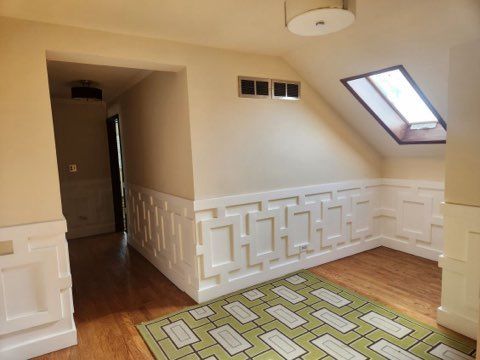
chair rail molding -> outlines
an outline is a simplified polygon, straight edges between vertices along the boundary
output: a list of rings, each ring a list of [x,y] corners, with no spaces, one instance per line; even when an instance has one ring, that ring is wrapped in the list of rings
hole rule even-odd
[[[437,314],[437,319],[440,324],[472,338],[477,338],[479,311],[480,285],[480,263],[478,259],[480,252],[480,207],[446,203],[443,206],[445,226],[445,250],[438,263],[442,269],[442,297],[441,304]]]
[[[77,344],[76,330],[73,318],[72,287],[67,243],[65,238],[66,226],[65,220],[53,221],[0,228],[0,261],[0,338],[0,359],[23,359],[30,358]]]

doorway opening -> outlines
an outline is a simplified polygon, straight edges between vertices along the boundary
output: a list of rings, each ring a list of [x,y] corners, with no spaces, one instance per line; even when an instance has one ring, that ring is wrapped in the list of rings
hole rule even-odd
[[[132,202],[132,190],[137,186],[154,189],[161,181],[161,177],[171,173],[165,169],[165,154],[178,154],[177,149],[170,150],[173,146],[165,146],[162,136],[168,136],[174,144],[181,143],[175,139],[183,129],[159,127],[169,121],[168,126],[179,124],[179,116],[186,116],[186,78],[173,71],[158,71],[57,61],[47,61],[63,214],[67,221],[70,264],[73,282],[74,317],[78,333],[83,340],[77,348],[91,352],[91,358],[114,357],[126,349],[128,357],[145,358],[149,352],[134,328],[135,324],[194,303],[186,294],[172,283],[148,257],[131,244],[134,231],[139,240],[147,234],[146,227],[138,222],[143,219],[143,208]],[[71,88],[84,84],[102,90],[102,98],[72,98]],[[121,329],[122,336],[113,344],[99,344],[97,336],[91,331],[92,327],[107,334],[112,328]],[[167,256],[160,261],[165,265],[173,256]],[[175,173],[175,182],[182,178]],[[179,115],[173,109],[183,110]]]
[[[47,61],[52,110],[63,213],[67,222],[67,239],[73,239],[116,232],[125,232],[127,228],[125,208],[125,182],[123,161],[122,138],[120,131],[120,111],[111,108],[116,99],[153,72],[148,70],[94,65],[60,61]]]
[[[124,168],[123,163],[121,140],[119,119],[119,115],[117,114],[108,118],[106,122],[108,140],[112,186],[112,190],[116,232],[127,232],[126,200],[125,193]]]

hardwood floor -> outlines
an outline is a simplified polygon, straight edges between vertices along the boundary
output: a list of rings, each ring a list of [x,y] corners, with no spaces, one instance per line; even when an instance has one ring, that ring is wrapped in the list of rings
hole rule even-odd
[[[119,233],[72,240],[69,241],[69,248],[73,285],[74,315],[78,333],[78,346],[49,354],[39,359],[152,359],[150,352],[139,335],[134,325],[143,321],[149,320],[194,304],[194,301],[176,287],[140,254],[126,245],[126,239]]]
[[[68,241],[73,281],[74,314],[78,332],[78,346],[45,355],[40,359],[151,359],[151,354],[134,327],[137,323],[155,318],[193,304],[193,300],[183,293],[136,251],[126,245],[126,239],[120,234],[105,235]],[[403,312],[416,319],[435,326],[435,310],[440,303],[441,273],[435,262],[385,248],[379,248],[310,269],[317,274]]]
[[[421,258],[384,247],[380,247],[375,249],[309,269],[316,274],[388,306],[418,320],[438,328],[436,321],[436,309],[440,305],[441,289],[441,270],[436,262]]]

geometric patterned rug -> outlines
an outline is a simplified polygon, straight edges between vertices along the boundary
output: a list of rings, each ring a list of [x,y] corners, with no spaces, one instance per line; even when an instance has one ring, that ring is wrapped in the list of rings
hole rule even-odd
[[[298,359],[310,360],[325,359],[351,360],[380,359],[396,360],[437,359],[462,360],[475,358],[475,341],[466,342],[400,314],[353,292],[306,271],[301,271],[275,280],[233,293],[210,302],[194,306],[136,326],[156,359],[254,359],[258,360],[283,359],[289,360]]]

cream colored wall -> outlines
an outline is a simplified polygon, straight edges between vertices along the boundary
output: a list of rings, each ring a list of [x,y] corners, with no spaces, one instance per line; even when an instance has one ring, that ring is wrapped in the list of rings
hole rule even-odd
[[[298,80],[298,75],[280,58],[235,52],[89,30],[0,18],[0,66],[2,73],[0,108],[2,116],[0,135],[0,196],[2,203],[0,210],[0,226],[61,218],[60,198],[45,59],[47,53],[49,59],[145,68],[151,70],[171,70],[186,67],[189,100],[195,198],[201,198],[352,179],[379,176],[381,159],[377,153],[346,125],[344,121],[303,81],[303,100],[296,102],[243,99],[237,97],[237,75],[246,75]]]
[[[10,22],[6,22],[0,19],[0,66],[3,80],[0,84],[0,226],[58,219],[62,218],[58,175],[49,96],[45,57],[45,50],[36,45],[35,34],[9,26]]]
[[[216,59],[204,52],[188,70],[193,154],[196,198],[201,199],[225,195],[246,193],[361,178],[378,177],[380,173],[380,158],[337,114],[322,98],[281,59],[226,52]],[[264,100],[238,97],[236,84],[238,75],[294,80],[302,81],[302,99],[298,101]]]
[[[445,235],[445,250],[440,262],[442,269],[442,297],[437,319],[440,324],[461,333],[474,338],[477,334],[479,312],[478,301],[480,290],[480,171],[480,104],[479,100],[480,88],[480,40],[452,48],[450,55],[448,132],[446,152],[446,183],[445,191],[446,203],[443,208]]]
[[[106,124],[106,106],[104,102],[72,100],[64,99],[53,99],[52,104],[52,110],[61,194],[62,211],[67,223],[68,230],[67,237],[72,238],[87,236],[114,231],[114,217],[108,142]],[[76,164],[77,172],[69,172],[69,164]]]
[[[125,169],[126,182],[161,192],[193,200],[194,198],[192,158],[188,106],[187,79],[185,70],[178,72],[154,72],[146,78],[122,95],[111,106],[120,113],[120,119]]]
[[[480,103],[479,99],[480,89],[480,40],[455,47],[451,52],[449,87],[449,104],[447,150],[446,155],[446,202],[468,205],[480,206]]]
[[[79,101],[59,99],[52,101],[52,109],[55,137],[56,151],[59,169],[59,174],[60,182],[110,178],[109,154],[106,124],[106,106],[104,102]],[[69,172],[68,164],[77,164],[77,172],[73,173]]]
[[[433,181],[439,181],[443,182],[445,178],[445,158],[423,158],[384,158],[382,162],[382,178],[405,179],[413,179]]]

